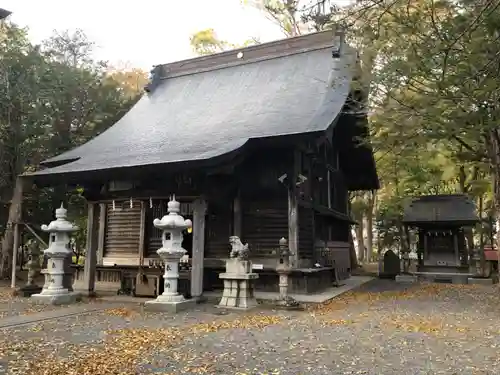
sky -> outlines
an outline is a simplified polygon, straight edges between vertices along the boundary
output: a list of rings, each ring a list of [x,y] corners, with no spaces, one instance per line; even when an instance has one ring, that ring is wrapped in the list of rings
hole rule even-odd
[[[240,0],[144,0],[140,1],[98,0],[0,0],[0,7],[12,11],[11,20],[21,26],[29,27],[29,35],[33,42],[38,43],[44,39],[50,37],[54,30],[71,30],[82,29],[89,38],[96,43],[95,58],[108,61],[115,66],[128,67],[136,67],[148,70],[154,65],[185,59],[194,56],[189,43],[189,38],[194,32],[208,28],[214,28],[219,38],[234,43],[240,43],[252,37],[257,37],[263,42],[284,38],[278,27],[258,10],[241,4]],[[338,0],[343,3],[348,0]]]
[[[242,42],[252,37],[258,37],[263,42],[282,38],[282,34],[277,27],[257,10],[240,4],[239,0],[147,0],[137,1],[99,0],[72,1],[64,0],[0,0],[0,7],[13,11],[11,20],[19,25],[29,27],[29,37],[36,43],[50,36],[54,30],[69,30],[82,29],[89,38],[96,43],[95,58],[109,60],[112,64],[143,68],[149,70],[153,65],[180,60],[194,56],[189,43],[189,38],[192,33],[207,28],[214,28],[219,38],[235,43]]]

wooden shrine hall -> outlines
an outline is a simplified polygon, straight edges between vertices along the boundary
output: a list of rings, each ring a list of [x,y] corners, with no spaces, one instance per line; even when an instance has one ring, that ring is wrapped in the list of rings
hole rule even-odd
[[[85,144],[43,162],[44,169],[25,176],[40,186],[82,186],[88,203],[88,238],[84,270],[77,270],[75,289],[91,292],[97,289],[116,291],[129,278],[136,294],[153,295],[159,293],[161,273],[158,268],[156,250],[161,247],[161,232],[153,226],[153,220],[164,216],[169,195],[174,194],[181,205],[181,215],[193,221],[192,233],[185,233],[183,247],[188,251],[189,263],[181,274],[193,298],[221,285],[217,275],[224,270],[224,260],[229,257],[229,236],[236,235],[249,245],[251,258],[259,275],[256,290],[275,291],[278,287],[276,251],[281,237],[287,238],[292,256],[291,290],[296,293],[316,293],[332,286],[333,281],[348,278],[350,273],[349,233],[352,222],[349,213],[348,192],[377,189],[379,185],[372,151],[367,141],[366,93],[359,82],[360,68],[356,51],[345,44],[343,34],[326,31],[154,67],[144,96],[115,125]]]

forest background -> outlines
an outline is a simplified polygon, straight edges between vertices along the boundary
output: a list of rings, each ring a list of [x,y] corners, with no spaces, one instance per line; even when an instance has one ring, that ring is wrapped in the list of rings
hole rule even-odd
[[[358,0],[342,7],[329,0],[233,0],[258,9],[278,26],[286,38],[321,30],[342,28],[346,33],[347,42],[358,50],[363,70],[361,83],[370,89],[368,110],[370,125],[370,141],[374,149],[381,186],[379,191],[351,194],[351,214],[358,223],[352,230],[359,262],[370,262],[387,249],[398,251],[407,247],[402,221],[403,208],[409,197],[427,194],[464,193],[476,202],[480,216],[485,219],[484,232],[494,231],[494,223],[500,211],[500,66],[500,0]],[[93,44],[82,31],[56,31],[53,36],[39,45],[31,43],[26,30],[8,21],[0,21],[0,163],[0,278],[10,275],[13,241],[13,225],[20,217],[36,231],[40,224],[52,221],[54,208],[64,200],[71,205],[71,217],[81,228],[75,239],[75,252],[79,257],[85,247],[86,208],[79,191],[44,188],[29,189],[23,198],[17,177],[20,173],[37,169],[41,161],[85,142],[104,131],[121,117],[141,96],[149,74],[141,69],[120,69],[93,58]],[[235,44],[218,38],[216,28],[198,30],[191,37],[191,45],[196,54],[203,55],[259,43],[257,37]],[[22,198],[22,214],[17,208]]]

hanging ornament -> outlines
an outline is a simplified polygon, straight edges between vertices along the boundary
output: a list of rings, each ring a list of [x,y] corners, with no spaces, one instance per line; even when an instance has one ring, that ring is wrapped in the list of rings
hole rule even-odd
[[[153,202],[151,196],[149,199],[149,204],[150,208],[153,208]]]
[[[131,197],[130,199],[130,207],[132,210],[133,206],[133,201]]]
[[[116,209],[115,201],[113,199],[112,204],[112,210],[115,211]]]

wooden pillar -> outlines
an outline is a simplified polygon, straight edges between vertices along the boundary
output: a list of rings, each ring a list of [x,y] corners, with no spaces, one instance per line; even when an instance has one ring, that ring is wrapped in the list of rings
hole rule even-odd
[[[99,265],[103,264],[104,251],[105,241],[106,219],[107,212],[107,207],[105,203],[99,203],[99,221],[98,244],[98,251],[96,263]]]
[[[97,259],[98,239],[98,217],[97,213],[99,205],[93,202],[88,202],[88,212],[87,235],[86,252],[84,268],[84,285],[83,294],[88,295],[93,295],[95,292],[95,280]]]
[[[11,288],[16,288],[16,283],[17,261],[18,251],[20,244],[20,235],[19,226],[20,224],[16,222],[16,223],[12,224],[14,225],[13,234],[13,242],[12,263],[11,285]]]
[[[459,266],[461,265],[460,258],[459,246],[458,237],[458,231],[454,231],[452,232],[453,238],[453,243],[455,255],[455,262],[457,266]]]
[[[237,236],[241,238],[242,232],[242,221],[241,200],[240,195],[238,192],[238,195],[234,198],[233,205],[233,231],[232,235]]]
[[[300,154],[300,150],[294,150],[293,167],[289,181],[288,196],[288,220],[289,234],[288,238],[290,251],[293,255],[290,256],[290,264],[293,268],[297,268],[299,265],[299,240],[298,205],[296,189],[296,183],[299,172]]]
[[[143,201],[141,201],[140,225],[139,244],[138,255],[139,253],[139,266],[142,267],[144,262],[145,248],[146,223],[146,203]]]
[[[425,262],[428,258],[428,254],[429,238],[429,233],[428,231],[424,231],[423,237],[424,236],[423,250],[422,265],[425,265]]]
[[[200,198],[193,202],[193,234],[192,253],[191,286],[191,296],[194,298],[198,298],[202,296],[203,292],[203,277],[204,259],[205,237],[205,219],[207,204],[205,200]]]

